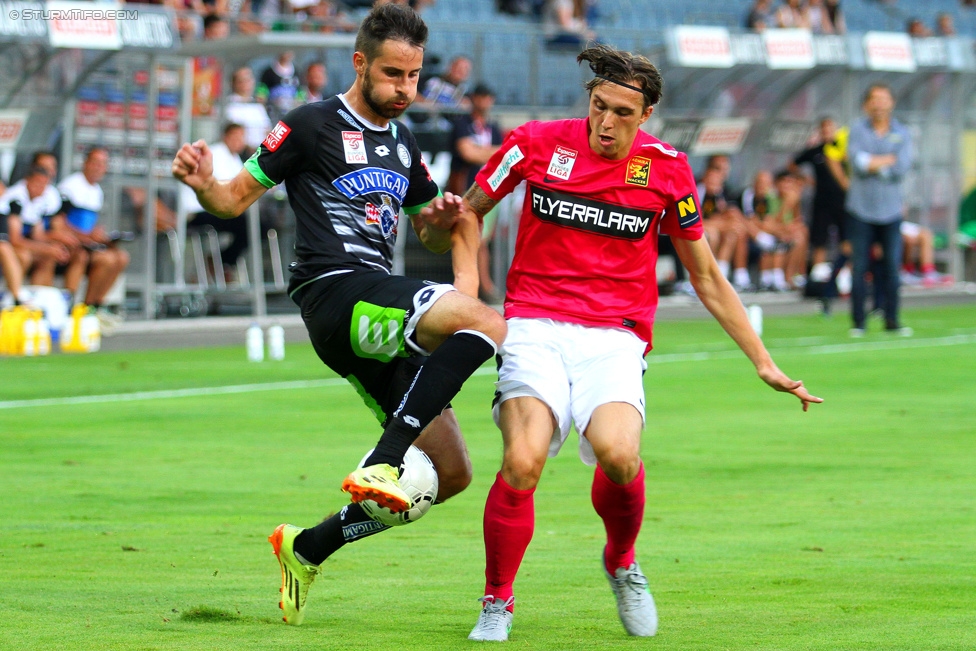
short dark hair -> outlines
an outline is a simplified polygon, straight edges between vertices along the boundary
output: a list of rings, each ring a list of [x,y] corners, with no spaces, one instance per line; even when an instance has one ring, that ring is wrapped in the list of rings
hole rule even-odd
[[[229,122],[224,125],[222,131],[222,135],[225,136],[233,130],[238,129],[242,130],[246,128],[243,125],[235,122]]]
[[[890,86],[882,82],[874,82],[867,87],[862,99],[862,105],[866,103],[871,97],[875,90],[883,90],[894,96],[893,92]]]
[[[87,162],[96,151],[102,151],[108,154],[108,150],[107,147],[99,145],[93,145],[87,149],[86,148],[84,159]]]
[[[49,157],[54,158],[57,162],[57,157],[52,151],[46,150],[40,150],[35,152],[32,156],[30,166],[39,166],[41,159],[45,157]]]
[[[378,56],[383,43],[388,40],[402,41],[412,46],[424,49],[428,38],[428,28],[419,15],[411,8],[396,4],[386,4],[373,8],[362,22],[356,38],[355,50],[364,54],[368,63]]]
[[[583,50],[577,57],[577,62],[587,61],[590,68],[596,76],[584,86],[590,93],[597,86],[607,81],[628,84],[636,82],[643,95],[643,106],[645,110],[659,102],[663,92],[663,80],[658,70],[646,57],[617,49],[604,44],[599,44]]]
[[[223,17],[219,15],[215,14],[209,14],[203,18],[203,27],[204,31],[208,30],[212,26],[220,23],[225,22]]]

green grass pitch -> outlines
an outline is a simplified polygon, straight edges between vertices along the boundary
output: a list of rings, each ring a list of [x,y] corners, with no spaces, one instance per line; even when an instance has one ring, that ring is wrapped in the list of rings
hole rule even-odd
[[[917,330],[913,339],[892,339],[873,331],[865,340],[848,340],[844,318],[767,317],[765,339],[781,367],[827,401],[803,414],[795,398],[768,390],[713,321],[660,322],[645,381],[649,416],[644,439],[648,504],[637,552],[658,603],[661,630],[653,640],[626,637],[598,562],[604,531],[588,500],[592,473],[575,455],[575,440],[547,467],[536,497],[537,527],[518,580],[515,624],[508,649],[817,650],[970,650],[976,647],[976,310],[969,306],[909,311],[904,319]],[[66,397],[315,380],[329,376],[308,346],[288,346],[286,362],[247,363],[242,342],[223,348],[0,360],[0,650],[468,649],[483,584],[481,521],[484,499],[500,461],[501,442],[488,411],[493,379],[488,371],[471,379],[455,402],[476,470],[472,487],[419,522],[351,545],[329,559],[311,592],[304,626],[285,627],[277,607],[279,572],[266,537],[282,521],[309,527],[344,504],[338,483],[379,436],[376,423],[350,387],[337,383],[222,394],[199,392],[82,404],[59,404]],[[15,402],[51,398],[47,404]]]

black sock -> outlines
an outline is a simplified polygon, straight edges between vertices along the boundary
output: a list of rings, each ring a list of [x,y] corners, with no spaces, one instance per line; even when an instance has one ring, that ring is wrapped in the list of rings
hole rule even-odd
[[[385,530],[391,527],[372,520],[358,504],[350,504],[337,513],[316,526],[305,530],[296,537],[294,543],[294,551],[307,562],[317,566],[345,544],[367,537]]]
[[[464,381],[497,352],[494,343],[481,333],[464,329],[447,338],[429,357],[417,373],[399,406],[393,414],[373,452],[363,465],[367,466],[383,463],[396,467],[400,465],[409,447],[433,419],[439,415],[460,390]]]

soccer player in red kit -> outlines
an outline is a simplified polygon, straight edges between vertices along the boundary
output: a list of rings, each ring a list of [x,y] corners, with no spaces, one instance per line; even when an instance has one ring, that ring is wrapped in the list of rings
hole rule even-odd
[[[482,216],[524,180],[527,185],[513,264],[508,276],[505,315],[510,329],[502,348],[494,412],[505,442],[502,466],[488,495],[484,518],[486,582],[482,611],[469,639],[507,641],[513,618],[513,583],[534,529],[533,494],[548,456],[556,455],[574,422],[581,435],[579,453],[584,462],[597,465],[592,486],[592,504],[605,525],[608,540],[601,555],[604,572],[616,597],[620,618],[629,635],[655,635],[658,617],[647,583],[633,552],[645,508],[645,472],[638,450],[644,421],[643,377],[658,297],[655,273],[658,233],[669,234],[701,300],[748,357],[761,379],[774,389],[794,394],[806,408],[822,399],[810,395],[801,382],[789,379],[775,364],[751,326],[738,296],[720,271],[702,232],[695,181],[685,155],[640,130],[661,96],[662,79],[648,59],[601,45],[584,50],[577,59],[588,62],[596,76],[589,84],[589,118],[528,123],[514,130],[479,174],[465,198],[464,220]]]

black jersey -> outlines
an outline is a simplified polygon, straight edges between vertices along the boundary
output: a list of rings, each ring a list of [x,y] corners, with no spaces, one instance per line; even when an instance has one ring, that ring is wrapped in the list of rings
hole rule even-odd
[[[392,120],[386,128],[379,128],[356,114],[340,94],[336,97],[295,108],[277,123],[245,166],[255,179],[269,188],[283,181],[296,219],[296,261],[291,266],[290,294],[303,284],[336,270],[363,268],[390,272],[400,209],[408,213],[414,212],[438,195],[438,189],[421,158],[421,154],[412,133],[400,123]]]

